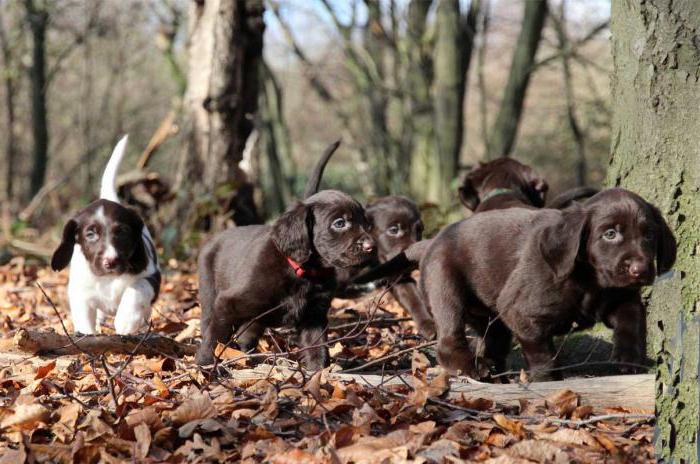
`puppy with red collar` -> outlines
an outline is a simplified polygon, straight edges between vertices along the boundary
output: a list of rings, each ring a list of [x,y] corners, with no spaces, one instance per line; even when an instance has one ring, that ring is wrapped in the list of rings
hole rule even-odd
[[[68,297],[75,332],[83,334],[95,334],[107,315],[114,315],[114,324],[117,334],[134,334],[148,324],[151,312],[151,305],[158,295],[161,278],[154,245],[149,232],[143,221],[136,212],[120,204],[115,187],[116,174],[125,152],[128,136],[124,136],[116,145],[103,174],[101,185],[100,198],[76,213],[64,226],[61,243],[53,254],[51,265],[56,272],[70,265]]]

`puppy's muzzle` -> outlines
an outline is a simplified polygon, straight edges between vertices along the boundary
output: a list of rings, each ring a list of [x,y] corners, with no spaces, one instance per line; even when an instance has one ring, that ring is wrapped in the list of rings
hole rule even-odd
[[[355,249],[358,254],[363,254],[370,255],[376,251],[376,245],[374,239],[367,235],[360,238],[355,244]]]

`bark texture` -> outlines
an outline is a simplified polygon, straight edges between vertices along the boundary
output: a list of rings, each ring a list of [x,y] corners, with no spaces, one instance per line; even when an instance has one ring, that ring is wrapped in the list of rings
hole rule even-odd
[[[246,198],[232,198],[231,202],[234,218],[241,211],[234,211],[242,201],[242,209],[254,211],[250,186],[246,175],[239,167],[247,140],[253,129],[258,102],[259,65],[262,58],[262,41],[264,26],[262,19],[263,7],[262,0],[201,0],[190,2],[187,89],[184,100],[186,125],[188,136],[187,145],[180,163],[176,184],[181,191],[186,186],[192,193],[208,195],[226,183],[224,190],[229,189],[245,194]]]
[[[514,144],[530,77],[535,67],[535,57],[540,41],[547,13],[547,0],[529,0],[524,2],[524,15],[516,47],[514,51],[509,77],[496,120],[490,132],[487,155],[489,159],[509,155]]]
[[[472,50],[476,20],[480,1],[472,1],[470,10],[463,20],[460,13],[459,0],[439,0],[437,7],[436,18],[435,71],[434,94],[437,166],[437,174],[432,180],[430,198],[441,204],[448,203],[452,194],[451,183],[457,176],[459,160],[463,137],[463,113],[466,73]]]
[[[697,115],[700,107],[700,49],[697,38],[700,31],[700,2],[671,0],[642,1],[612,0],[612,26],[614,67],[613,86],[614,110],[611,162],[607,184],[630,188],[658,206],[675,232],[678,243],[678,257],[673,275],[660,278],[650,294],[648,312],[648,328],[652,351],[658,363],[656,388],[657,428],[655,441],[658,457],[666,462],[698,462],[700,458],[700,442],[698,438],[700,427],[700,391],[698,381],[700,377],[700,197],[700,119]]]

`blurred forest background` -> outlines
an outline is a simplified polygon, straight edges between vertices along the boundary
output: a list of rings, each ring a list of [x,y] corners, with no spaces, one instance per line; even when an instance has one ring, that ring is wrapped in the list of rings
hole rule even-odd
[[[409,195],[433,213],[437,223],[463,214],[454,191],[465,171],[476,163],[506,155],[532,165],[549,181],[552,195],[576,185],[601,185],[610,154],[610,89],[609,0],[202,0],[0,0],[0,197],[2,201],[1,263],[13,254],[48,255],[68,214],[95,199],[102,171],[115,141],[125,132],[131,138],[119,181],[122,197],[140,209],[154,229],[166,256],[191,256],[203,233],[229,225],[264,221],[274,217],[301,194],[307,174],[327,144],[342,136],[343,144],[326,171],[323,186],[343,189],[363,200],[390,193]]]

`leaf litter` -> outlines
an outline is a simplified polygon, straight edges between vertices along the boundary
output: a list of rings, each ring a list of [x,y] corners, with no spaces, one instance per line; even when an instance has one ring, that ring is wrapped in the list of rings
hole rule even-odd
[[[617,405],[597,410],[583,403],[575,391],[563,390],[537,401],[520,400],[520,406],[502,405],[488,398],[471,397],[447,398],[450,379],[425,348],[407,313],[385,293],[356,300],[334,300],[330,316],[329,348],[337,365],[316,373],[303,372],[291,356],[274,354],[293,352],[286,329],[268,330],[257,350],[270,356],[251,357],[231,346],[218,346],[222,367],[229,375],[215,379],[194,364],[193,358],[152,357],[109,354],[100,359],[86,355],[45,358],[12,352],[12,339],[19,328],[62,331],[61,322],[33,282],[39,281],[57,306],[64,321],[68,325],[65,288],[67,274],[29,265],[21,259],[0,267],[0,462],[133,462],[354,463],[380,463],[401,462],[430,463],[484,462],[489,463],[654,462],[651,420],[627,419],[625,415],[650,413]],[[197,342],[200,310],[196,303],[196,276],[181,262],[176,269],[167,271],[161,295],[154,307],[152,331],[185,342]],[[366,385],[363,374],[381,375],[381,381],[373,386]],[[328,372],[355,368],[352,376],[333,377]],[[265,378],[246,373],[265,367]],[[400,373],[411,382],[388,382]],[[585,422],[596,415],[611,418]]]

